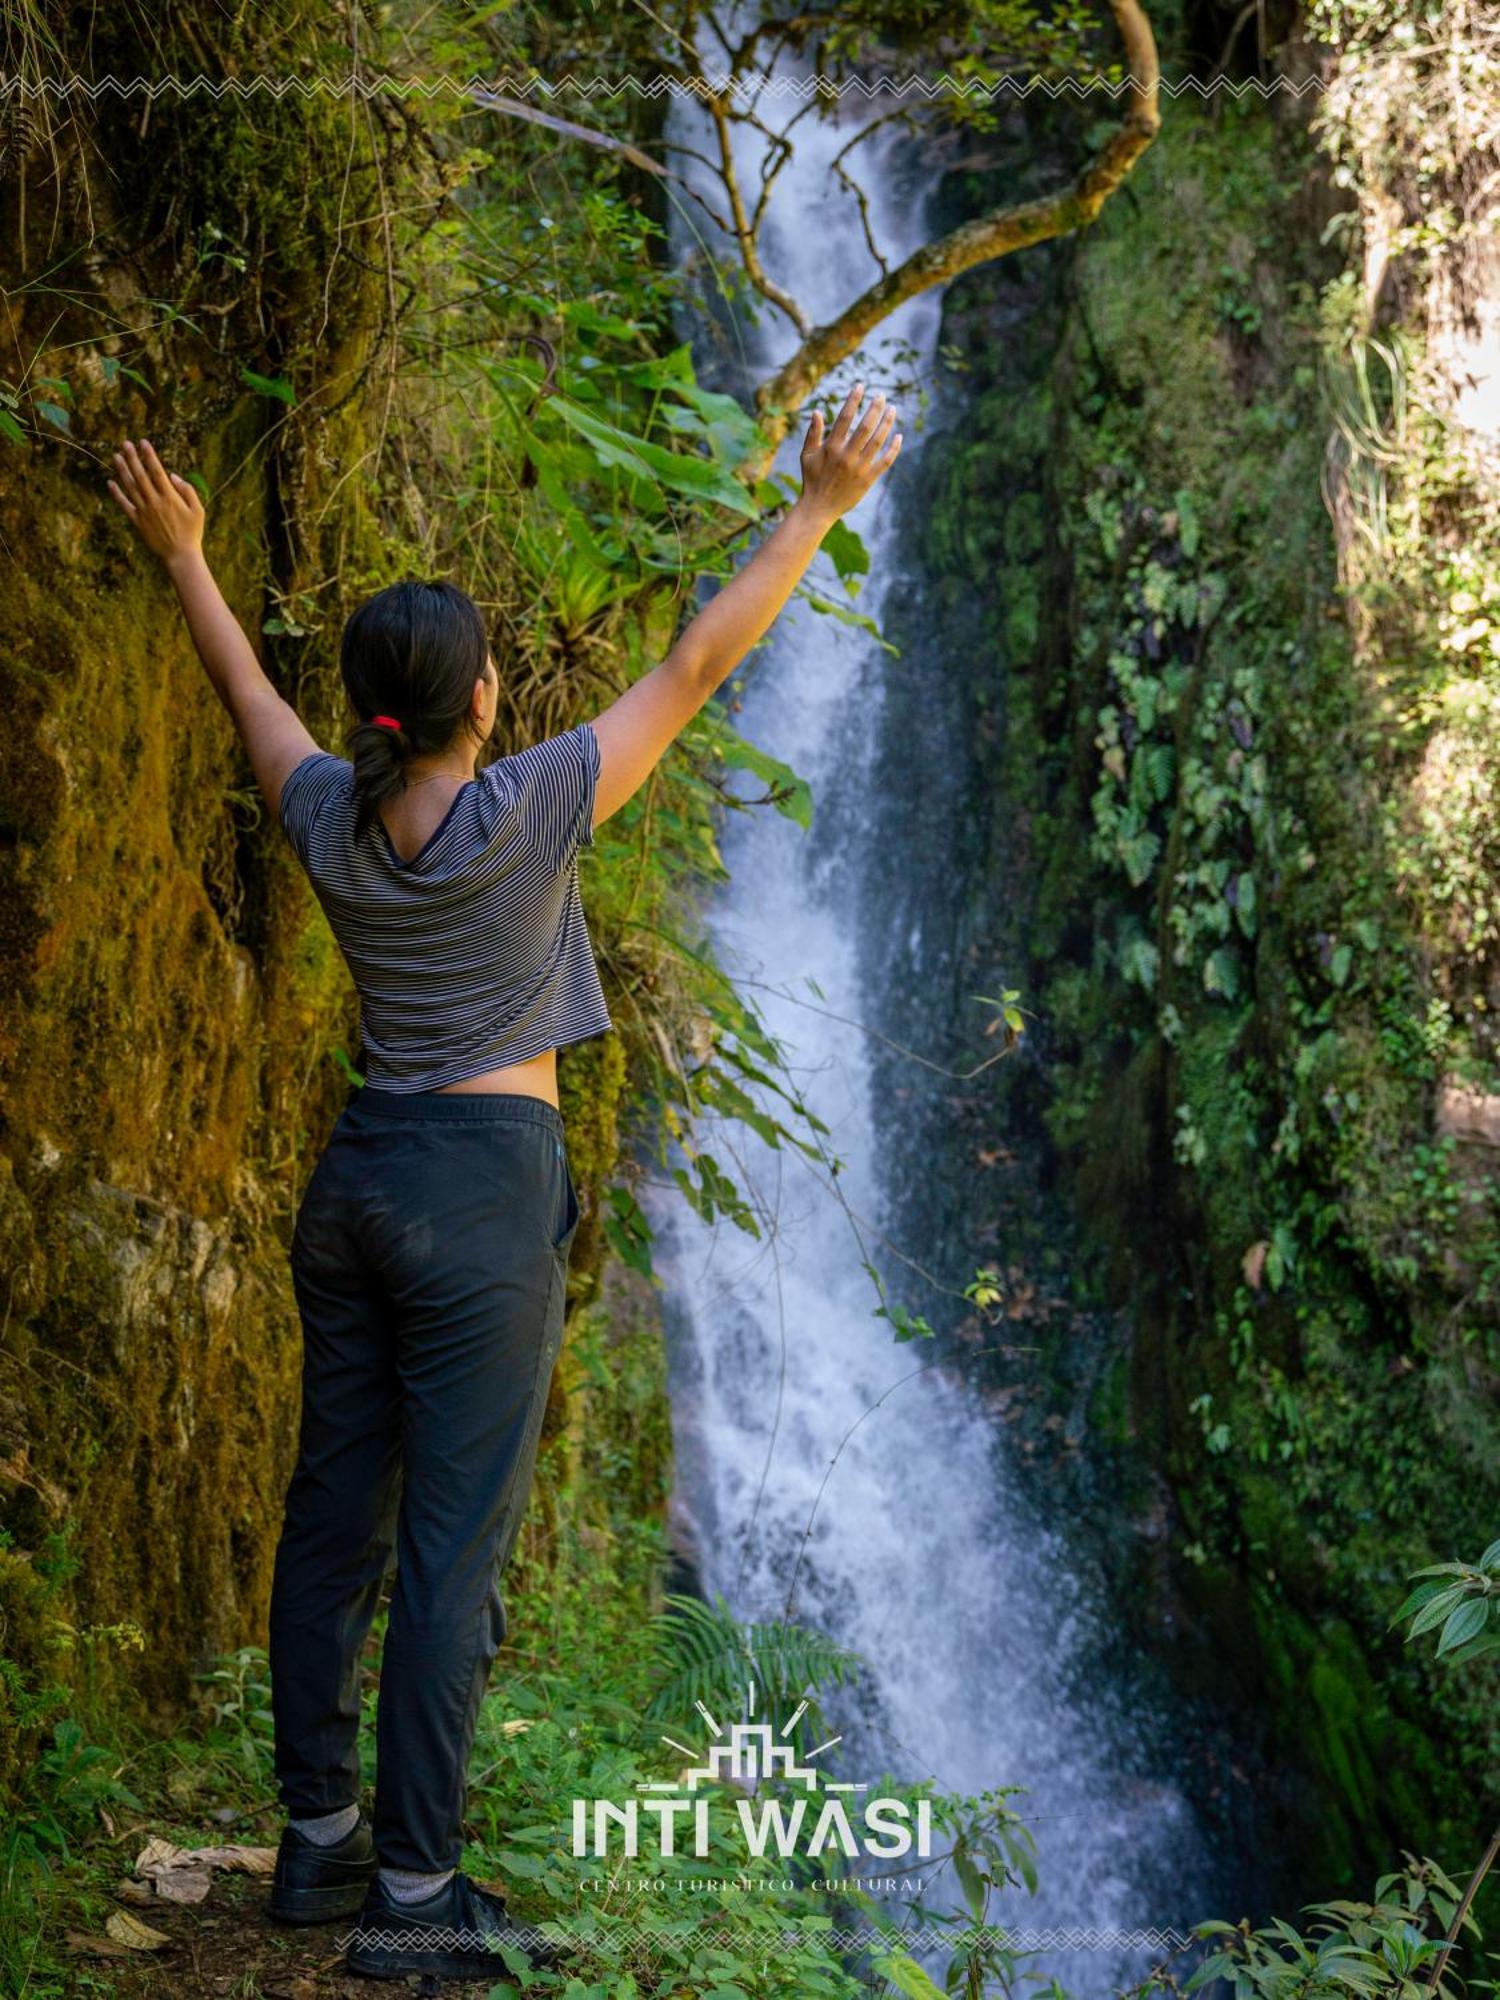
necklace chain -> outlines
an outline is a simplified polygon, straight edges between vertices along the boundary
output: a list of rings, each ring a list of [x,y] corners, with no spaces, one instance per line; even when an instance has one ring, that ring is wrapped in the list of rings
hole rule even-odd
[[[439,771],[414,779],[405,780],[406,789],[412,789],[441,778],[460,778],[460,773],[449,771]],[[461,778],[460,782],[468,782],[467,778]]]

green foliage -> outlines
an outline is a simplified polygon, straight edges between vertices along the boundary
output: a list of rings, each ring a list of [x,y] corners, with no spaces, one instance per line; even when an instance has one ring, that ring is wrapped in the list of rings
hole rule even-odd
[[[535,671],[556,655],[582,658],[613,692],[656,662],[702,581],[731,573],[745,527],[785,504],[788,488],[766,479],[750,490],[735,474],[760,440],[756,424],[737,402],[698,384],[687,345],[661,347],[676,280],[650,262],[657,230],[605,175],[583,194],[575,183],[553,204],[552,261],[540,267],[509,249],[518,212],[510,193],[511,159],[491,157],[473,201],[448,232],[434,284],[463,283],[444,328],[452,351],[442,390],[450,422],[475,435],[472,452],[489,470],[459,501],[474,523],[465,559],[514,564],[513,587],[525,595],[525,655]],[[698,1215],[759,1235],[756,1212],[706,1133],[713,1124],[745,1125],[769,1145],[821,1160],[825,1132],[752,999],[722,973],[702,935],[702,890],[725,876],[716,829],[722,812],[773,809],[807,827],[814,805],[806,780],[735,729],[733,685],[691,720],[646,786],[602,829],[588,864],[591,929],[616,989],[619,1026],[629,1045],[633,1128]],[[807,602],[842,619],[868,625],[852,603],[869,560],[857,536],[841,522],[827,540],[843,603],[804,583]],[[629,1185],[607,1196],[604,1233],[613,1251],[636,1270],[650,1273],[650,1224]],[[501,274],[506,315],[549,327],[546,339],[491,337]],[[747,775],[759,790],[735,789],[735,774]]]
[[[1427,1566],[1413,1575],[1422,1578],[1391,1621],[1393,1626],[1409,1620],[1408,1643],[1426,1633],[1436,1634],[1436,1656],[1455,1666],[1500,1652],[1500,1541],[1495,1541],[1472,1566],[1455,1562]]]
[[[1458,1994],[1495,1990],[1487,1979],[1431,1983],[1461,1893],[1435,1863],[1408,1856],[1403,1871],[1381,1878],[1370,1903],[1343,1900],[1309,1906],[1313,1921],[1305,1933],[1280,1918],[1262,1929],[1217,1922],[1197,1926],[1198,1934],[1216,1947],[1188,1979],[1187,1993],[1222,1989],[1238,2000],[1337,2000],[1366,1995],[1371,2000],[1415,2000],[1433,1992],[1457,2000]],[[1468,1916],[1464,1927],[1471,1940],[1479,1940],[1478,1923]]]
[[[296,397],[291,383],[284,377],[268,377],[243,366],[240,372],[240,379],[259,394],[276,399],[290,405],[295,403]]]
[[[859,1671],[858,1657],[813,1630],[788,1622],[741,1625],[720,1596],[710,1605],[687,1595],[671,1595],[654,1621],[659,1679],[646,1710],[648,1716],[681,1722],[700,1702],[712,1711],[742,1717],[751,1698],[757,1717],[767,1710],[780,1721],[795,1704],[806,1703],[803,1731],[823,1732],[821,1710],[814,1690],[821,1684],[842,1685]]]
[[[139,1811],[141,1802],[122,1780],[120,1759],[114,1751],[86,1740],[82,1726],[73,1718],[60,1719],[53,1727],[51,1744],[39,1755],[26,1789],[5,1830],[4,1879],[8,1885],[20,1865],[56,1854],[67,1856],[72,1843],[84,1835],[100,1806],[125,1805]]]
[[[964,438],[928,537],[940,589],[989,564],[996,607],[978,641],[1002,661],[1003,690],[975,696],[975,731],[994,734],[991,707],[1004,719],[988,777],[1015,829],[996,849],[993,928],[1015,942],[1015,971],[1046,1040],[1045,1120],[1111,1293],[1134,1310],[1131,1428],[1166,1475],[1185,1514],[1181,1587],[1250,1672],[1286,1735],[1289,1753],[1315,1763],[1323,1808],[1309,1838],[1330,1881],[1356,1881],[1380,1842],[1471,1839],[1495,1763],[1495,1708],[1473,1684],[1381,1639],[1392,1577],[1477,1544],[1493,1516],[1494,1176],[1483,1149],[1433,1126],[1438,1092],[1459,1079],[1482,1098],[1500,1076],[1486,1001],[1495,860],[1489,689],[1494,539],[1484,496],[1449,427],[1429,428],[1415,386],[1422,344],[1353,311],[1337,229],[1319,244],[1295,192],[1290,132],[1224,104],[1202,120],[1179,105],[1135,185],[1140,201],[1114,204],[1072,258],[1029,350],[974,360]],[[1399,1813],[1370,1767],[1382,1731],[1399,1730],[1414,1788]],[[1321,492],[1327,463],[1348,479],[1350,541],[1335,541]],[[1319,1745],[1293,1754],[1315,1685]],[[1256,1602],[1255,1643],[1246,1655],[1237,1610]]]
[[[209,1696],[213,1725],[207,1738],[214,1750],[222,1750],[250,1783],[268,1783],[272,1773],[274,1748],[269,1659],[263,1647],[244,1646],[221,1658],[208,1672],[197,1677]]]
[[[642,1781],[675,1777],[683,1753],[661,1737],[659,1723],[701,1697],[711,1713],[739,1715],[753,1666],[757,1706],[783,1723],[793,1703],[805,1699],[814,1714],[820,1689],[856,1674],[861,1663],[814,1632],[792,1626],[738,1626],[724,1606],[675,1599],[649,1630],[601,1604],[597,1588],[582,1574],[577,1581],[591,1607],[589,1667],[507,1675],[505,1696],[487,1699],[479,1727],[476,1842],[465,1864],[509,1878],[515,1906],[584,1930],[587,1944],[567,1992],[611,1997],[628,1977],[642,1993],[738,1991],[749,1999],[867,1991],[828,1934],[836,1924],[864,1923],[891,1941],[872,1947],[872,1964],[896,1991],[926,1993],[925,1975],[901,1948],[890,1918],[860,1886],[852,1864],[835,1849],[758,1860],[747,1851],[734,1816],[735,1788],[709,1784],[709,1855],[651,1853],[635,1871],[570,1851],[571,1801],[630,1800]],[[881,1776],[878,1793],[909,1803],[929,1796],[940,1847],[921,1872],[941,1874],[950,1866],[982,1912],[995,1889],[1036,1887],[1034,1839],[1012,1806],[1013,1789],[952,1798]],[[1007,1951],[993,1932],[976,1936],[972,1921],[929,1907],[918,1893],[905,1901],[940,1937],[949,1928],[952,1957],[942,1976],[947,1991],[984,1990],[973,1982],[996,1974],[1021,1983],[1025,1955]]]

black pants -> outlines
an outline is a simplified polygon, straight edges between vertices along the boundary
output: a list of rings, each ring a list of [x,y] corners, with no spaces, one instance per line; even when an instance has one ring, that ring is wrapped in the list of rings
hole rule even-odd
[[[397,1567],[379,1682],[374,1830],[378,1857],[388,1867],[437,1872],[459,1863],[467,1768],[481,1696],[507,1623],[498,1585],[528,1498],[547,1391],[561,1341],[567,1261],[579,1213],[559,1112],[543,1098],[513,1094],[400,1094],[362,1088],[342,1113],[303,1197],[293,1237],[292,1273],[305,1339],[299,1450],[273,1573],[270,1638],[276,1770],[282,1804],[296,1818],[335,1811],[358,1798],[359,1658],[393,1547]]]

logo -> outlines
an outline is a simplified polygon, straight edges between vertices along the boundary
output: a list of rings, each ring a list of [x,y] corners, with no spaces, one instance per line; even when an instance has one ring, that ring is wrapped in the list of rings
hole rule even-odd
[[[867,1784],[827,1779],[812,1763],[843,1740],[835,1734],[800,1758],[789,1738],[808,1709],[801,1701],[777,1731],[769,1721],[743,1720],[724,1727],[701,1701],[695,1704],[712,1738],[705,1752],[696,1751],[664,1734],[662,1741],[691,1760],[675,1779],[637,1784],[638,1797],[624,1802],[576,1798],[572,1801],[572,1853],[602,1860],[614,1852],[629,1860],[640,1857],[643,1827],[661,1858],[686,1851],[701,1859],[709,1854],[710,1802],[701,1785],[728,1786],[740,1793],[733,1801],[735,1827],[750,1857],[816,1855],[833,1845],[847,1856],[895,1860],[914,1853],[924,1858],[931,1854],[931,1801],[866,1796]],[[746,1689],[746,1716],[755,1716],[757,1690],[753,1679]],[[755,1797],[767,1782],[777,1782],[789,1796]]]

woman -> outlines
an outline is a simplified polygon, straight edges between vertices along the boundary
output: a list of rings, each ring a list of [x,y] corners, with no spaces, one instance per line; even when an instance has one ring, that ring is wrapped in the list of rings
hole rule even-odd
[[[343,633],[340,665],[355,718],[348,761],[323,752],[265,676],[202,555],[204,511],[194,488],[143,442],[115,453],[110,492],[169,575],[203,666],[245,744],[260,788],[308,875],[359,991],[365,1083],[341,1114],[296,1215],[291,1270],[305,1340],[299,1446],[274,1569],[270,1630],[277,1780],[288,1816],[272,1888],[272,1915],[295,1924],[359,1915],[347,1962],[365,1974],[489,1976],[518,1938],[501,1901],[460,1871],[466,1768],[483,1688],[506,1626],[498,1584],[529,1492],[541,1416],[561,1336],[567,1259],[579,1216],[558,1104],[555,1048],[611,1028],[578,898],[577,852],[641,785],[672,741],[771,625],[830,527],[896,458],[895,412],[856,383],[829,432],[815,413],[802,447],[803,492],[748,562],[689,623],[664,660],[588,723],[476,769],[495,722],[499,683],[477,607],[451,584],[396,583],[358,608]],[[373,1824],[358,1806],[358,1660],[393,1546],[398,1560],[381,1669]]]

